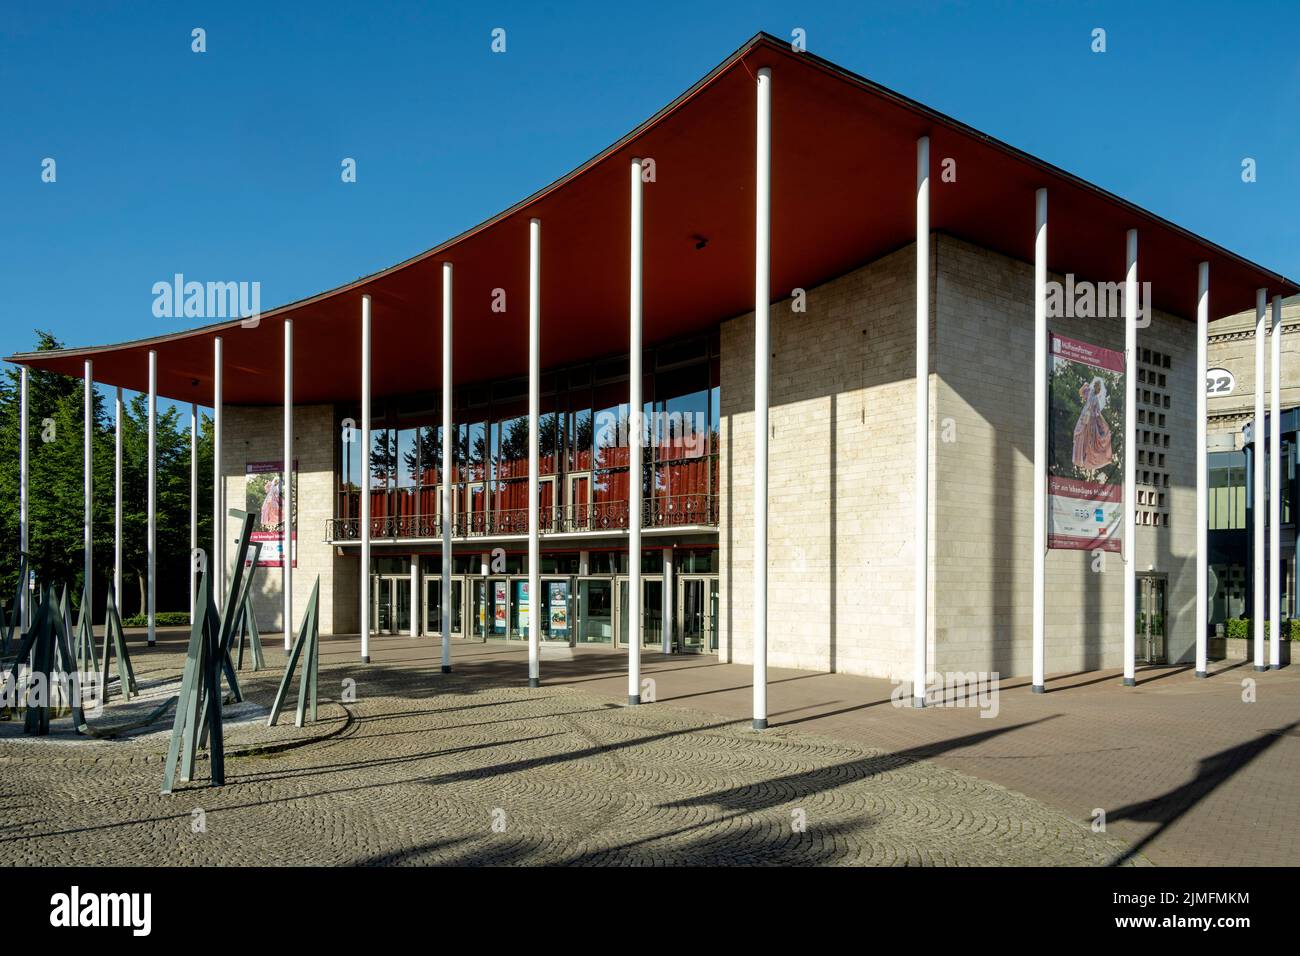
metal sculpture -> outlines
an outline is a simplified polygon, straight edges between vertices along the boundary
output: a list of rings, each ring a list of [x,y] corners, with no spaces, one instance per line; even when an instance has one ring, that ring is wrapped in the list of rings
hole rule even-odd
[[[16,698],[20,670],[24,664],[29,664],[26,692],[23,704],[25,708],[24,732],[33,735],[47,735],[49,731],[50,710],[58,673],[55,668],[61,665],[61,674],[72,680],[69,695],[74,728],[80,733],[85,723],[80,702],[81,694],[79,672],[62,612],[66,606],[66,587],[64,591],[64,607],[56,607],[52,586],[39,595],[31,626],[24,635],[15,658],[5,676],[3,697],[6,701]]]
[[[58,609],[58,613],[62,620],[66,632],[72,634],[72,620],[69,597],[68,588],[65,583],[61,588]]]
[[[73,649],[80,669],[84,671],[94,671],[95,658],[93,626],[88,591],[84,586],[83,588],[75,631],[75,637]],[[65,588],[64,595],[65,602],[67,597],[67,592]],[[64,613],[67,621],[68,614]]]
[[[17,632],[21,641],[22,631],[23,597],[28,571],[28,553],[19,551],[19,567],[14,599],[12,605],[5,609],[4,620],[0,624],[0,657],[8,657],[15,632]]]
[[[200,578],[195,600],[195,610],[175,720],[167,754],[161,794],[171,793],[177,780],[191,781],[197,749],[206,745],[209,752],[211,785],[224,785],[224,744],[221,683],[223,673],[235,701],[242,700],[229,653],[234,619],[237,608],[236,596],[243,590],[244,562],[236,562],[222,613],[218,616],[213,599],[212,570],[202,549],[195,549],[193,556]],[[230,515],[243,521],[237,554],[246,553],[255,515],[231,508]]]
[[[319,664],[319,633],[318,620],[319,576],[317,576],[302,625],[291,649],[285,671],[274,699],[267,726],[275,726],[285,701],[286,695],[299,659],[303,658],[303,668],[299,685],[295,726],[303,727],[306,708],[310,707],[310,720],[314,722],[317,718],[317,683]]]
[[[250,643],[252,652],[252,670],[255,672],[266,666],[252,596],[252,585],[262,546],[260,542],[252,544],[252,555],[248,563],[250,570],[246,577],[241,598],[239,602],[235,626],[236,640],[236,668],[241,671],[243,667],[245,642]]]
[[[100,677],[100,692],[106,701],[108,696],[108,669],[110,653],[116,653],[116,669],[123,698],[127,699],[140,693],[128,652],[123,628],[113,593],[110,589],[107,600],[104,638],[98,670]],[[90,668],[95,665],[94,652],[92,644],[89,660]]]

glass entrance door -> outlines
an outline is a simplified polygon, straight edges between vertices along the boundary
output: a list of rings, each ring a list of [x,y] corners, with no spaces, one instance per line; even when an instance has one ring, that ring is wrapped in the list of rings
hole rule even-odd
[[[479,577],[470,579],[470,592],[472,596],[471,619],[472,634],[474,638],[484,640],[489,636],[493,618],[491,603],[489,599],[490,591],[490,585],[487,579]]]
[[[371,618],[375,632],[384,634],[405,633],[409,631],[411,620],[411,598],[410,577],[403,575],[371,575]]]
[[[1138,574],[1136,584],[1137,596],[1136,649],[1136,660],[1145,663],[1161,664],[1166,662],[1166,599],[1167,577],[1162,574]]]
[[[594,644],[613,645],[613,582],[607,578],[577,579],[577,607],[576,642],[580,644]]]
[[[681,576],[678,583],[678,632],[682,635],[679,650],[685,653],[706,653],[716,651],[717,647],[716,633],[718,580],[716,576]]]
[[[393,634],[392,583],[393,579],[386,576],[379,576],[372,579],[372,619],[377,633]]]
[[[663,582],[660,575],[642,575],[641,641],[643,647],[661,647],[662,639]],[[618,577],[618,646],[627,647],[629,631],[628,618],[628,591],[629,579],[625,577]]]
[[[411,626],[412,598],[410,577],[404,576],[392,578],[394,606],[393,614],[394,626],[398,633],[409,633]]]
[[[575,637],[574,616],[575,601],[571,579],[567,577],[543,577],[540,582],[541,589],[541,640],[573,646]]]
[[[428,575],[424,578],[425,592],[425,606],[426,612],[424,634],[441,636],[441,607],[442,585],[441,576]],[[463,625],[463,604],[464,584],[461,578],[453,577],[451,581],[450,629],[452,637],[460,638],[464,636]]]

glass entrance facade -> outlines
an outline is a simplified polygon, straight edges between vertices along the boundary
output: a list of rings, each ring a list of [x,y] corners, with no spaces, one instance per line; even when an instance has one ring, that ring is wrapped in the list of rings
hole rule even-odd
[[[1254,611],[1251,605],[1254,588],[1253,535],[1255,508],[1253,481],[1256,449],[1249,424],[1242,431],[1240,448],[1210,450],[1207,455],[1208,476],[1209,615],[1212,628],[1236,618],[1249,618]],[[1300,426],[1300,409],[1286,409],[1281,420],[1280,502],[1281,534],[1280,546],[1282,571],[1279,581],[1283,618],[1294,618],[1300,611],[1296,598],[1296,523],[1292,504],[1300,490],[1300,471],[1297,467],[1297,433]],[[1269,442],[1264,442],[1264,468],[1268,468]],[[1267,470],[1265,500],[1260,506],[1268,509]],[[1271,544],[1266,541],[1266,555]],[[1271,418],[1265,426],[1271,428]]]
[[[608,578],[577,579],[578,605],[576,644],[613,645],[613,582]]]
[[[591,561],[598,574],[542,574],[537,614],[542,640],[560,644],[625,648],[629,631],[626,553],[593,553]],[[457,555],[457,572],[451,576],[451,636],[458,639],[526,641],[533,610],[527,574],[484,575],[463,573],[470,562]],[[418,634],[440,636],[442,588],[441,574],[426,565],[420,580],[421,601],[412,607],[410,572],[402,573],[371,573],[371,605],[375,632],[383,634],[409,634],[414,612]],[[677,652],[716,652],[718,575],[692,572],[675,577],[667,626],[672,649]],[[643,572],[640,641],[644,648],[660,649],[665,631],[663,562],[658,554],[648,551],[643,567],[657,569],[660,573]],[[386,569],[409,563],[409,559],[379,558],[374,566]],[[682,563],[688,567],[713,563],[685,553]],[[561,558],[544,558],[544,566],[572,565]]]
[[[538,442],[540,526],[544,534],[626,529],[630,481],[641,481],[644,528],[716,527],[720,420],[718,335],[714,333],[648,350],[642,361],[648,371],[644,385],[643,470],[639,478],[628,475],[630,439],[626,356],[550,371],[542,376]],[[364,484],[370,499],[371,539],[436,539],[441,533],[439,505],[443,470],[440,395],[432,393],[373,403],[370,472],[363,482],[355,424],[360,408],[337,406],[338,431],[351,437],[338,443],[336,511],[327,531],[330,541],[355,541],[359,536],[360,495]],[[527,381],[511,379],[458,389],[453,396],[452,522],[455,539],[528,533],[528,452]]]

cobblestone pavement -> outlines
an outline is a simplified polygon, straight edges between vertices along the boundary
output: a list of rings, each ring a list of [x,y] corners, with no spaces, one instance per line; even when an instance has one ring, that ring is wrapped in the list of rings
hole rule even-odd
[[[1047,675],[1047,694],[1032,695],[1027,678],[1001,679],[996,712],[980,708],[976,699],[949,694],[947,705],[916,710],[891,706],[895,687],[887,680],[769,667],[769,718],[776,729],[817,734],[859,746],[912,755],[1023,793],[1085,823],[1104,810],[1108,834],[1126,841],[1153,865],[1300,866],[1300,828],[1295,825],[1297,794],[1300,790],[1300,667],[1256,674],[1248,663],[1212,664],[1210,680],[1196,680],[1188,666],[1138,667],[1136,687],[1123,688],[1118,670]],[[652,681],[659,703],[737,719],[751,714],[751,667],[719,662],[716,657],[643,655],[643,679]],[[542,661],[542,686],[564,685],[607,696],[627,692],[624,656],[578,650],[570,660]],[[504,682],[523,673],[525,655],[515,644],[455,644],[458,667]],[[377,641],[378,654],[417,660],[434,647]],[[356,641],[335,643],[333,654],[356,655]]]
[[[200,761],[196,781],[167,798],[158,794],[170,720],[160,730],[116,740],[21,737],[17,722],[0,723],[0,860],[4,865],[189,864],[1035,864],[1098,865],[1124,859],[1128,845],[1034,799],[902,751],[871,750],[823,735],[780,729],[755,735],[744,722],[666,705],[623,708],[615,699],[559,685],[532,690],[465,662],[454,675],[440,675],[429,648],[391,643],[373,665],[361,666],[336,642],[323,645],[321,689],[329,697],[318,723],[299,730],[246,719],[228,726],[227,786],[206,787],[206,761]],[[181,668],[181,640],[174,632],[135,659],[140,678],[165,694]],[[265,710],[274,691],[283,654],[268,648],[269,671],[241,677],[250,700]],[[340,689],[347,678],[357,681],[355,702],[339,703]],[[110,704],[99,723],[112,724],[123,712]]]

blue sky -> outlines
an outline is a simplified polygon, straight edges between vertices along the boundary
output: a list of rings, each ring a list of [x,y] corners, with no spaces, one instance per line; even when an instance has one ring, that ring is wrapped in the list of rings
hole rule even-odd
[[[0,27],[0,351],[30,349],[35,327],[48,328],[69,345],[99,344],[175,330],[185,321],[153,317],[151,286],[179,272],[203,280],[259,280],[265,309],[344,283],[433,246],[554,180],[646,119],[760,29],[782,36],[803,27],[810,50],[1085,177],[1272,269],[1300,277],[1300,76],[1298,4],[849,2],[841,3],[340,3],[6,2]],[[1241,183],[1242,157],[1258,160],[1258,182]],[[357,159],[358,182],[340,182],[342,158]],[[1107,30],[1107,53],[1089,50],[1094,27]],[[206,29],[207,53],[191,52],[192,28]],[[494,27],[506,29],[507,53],[489,50]],[[57,183],[40,182],[44,157],[57,161]]]

